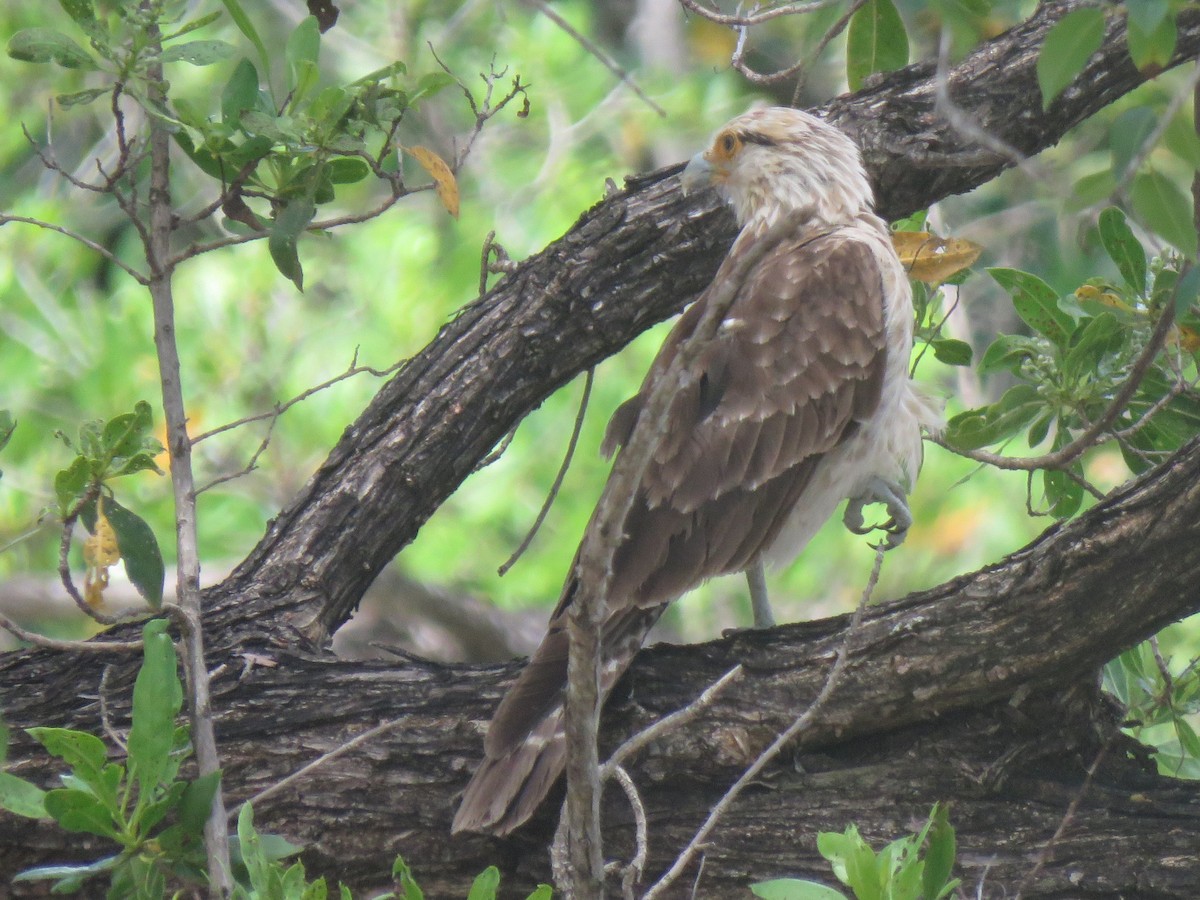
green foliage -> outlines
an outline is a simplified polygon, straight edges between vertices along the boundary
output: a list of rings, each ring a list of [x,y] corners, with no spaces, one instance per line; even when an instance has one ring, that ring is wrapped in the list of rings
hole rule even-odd
[[[1200,739],[1196,731],[1197,718],[1200,714],[1200,659],[1194,659],[1181,669],[1172,666],[1170,660],[1162,657],[1155,642],[1146,642],[1126,651],[1105,666],[1103,687],[1125,706],[1128,725],[1134,737],[1155,747],[1155,756],[1160,772],[1173,777],[1200,779]]]
[[[1120,209],[1108,208],[1100,217],[1097,236],[1122,278],[1120,285],[1096,278],[1066,298],[1039,277],[1015,269],[991,268],[989,274],[1011,297],[1014,310],[1032,334],[1000,334],[985,351],[977,368],[982,375],[1002,373],[1017,380],[997,401],[950,418],[945,439],[959,449],[972,450],[1008,441],[1024,431],[1030,449],[1050,441],[1050,452],[1058,451],[1103,415],[1127,381],[1129,369],[1141,353],[1166,303],[1175,302],[1183,329],[1199,325],[1191,309],[1195,296],[1192,271],[1177,258],[1158,258],[1151,264]],[[1157,457],[1175,450],[1200,428],[1200,398],[1190,389],[1177,389],[1178,348],[1188,344],[1183,340],[1161,352],[1115,425],[1127,435],[1120,445],[1130,469],[1142,471]],[[1082,504],[1082,463],[1077,459],[1064,468],[1048,467],[1041,474],[1049,514],[1061,519],[1075,514]],[[1195,358],[1184,357],[1185,368],[1195,369]],[[1141,417],[1154,409],[1157,414],[1144,422]]]
[[[951,878],[956,852],[956,840],[945,805],[935,804],[925,825],[920,832],[893,841],[877,853],[863,840],[855,826],[850,824],[842,834],[828,832],[820,833],[817,838],[818,851],[830,862],[837,880],[851,889],[856,900],[941,900],[952,895],[961,880]],[[752,894],[765,900],[844,900],[845,894],[819,883],[800,879],[782,878],[751,885]]]
[[[397,856],[393,863],[392,874],[394,886],[392,892],[380,896],[377,900],[424,900],[425,895],[416,880],[409,866],[402,856]],[[476,877],[467,895],[467,900],[495,900],[499,889],[500,873],[496,867],[490,866]],[[525,900],[551,900],[553,893],[552,887],[541,883]]]
[[[60,516],[64,519],[77,513],[92,536],[97,534],[102,515],[105,526],[113,531],[119,557],[124,559],[127,574],[138,591],[155,610],[161,606],[165,576],[165,566],[154,531],[142,518],[117,502],[112,495],[110,482],[116,478],[147,470],[162,474],[154,458],[164,450],[154,435],[151,406],[140,400],[132,412],[119,415],[107,421],[95,420],[83,423],[74,441],[61,431],[57,435],[76,455],[74,460],[57,474],[54,481]]]
[[[848,31],[846,52],[847,80],[852,91],[860,89],[869,75],[889,71],[908,65],[909,57],[908,38],[904,23],[892,0],[868,0],[852,17]]]
[[[1048,108],[1053,101],[1083,70],[1086,64],[1102,43],[1105,27],[1105,11],[1099,8],[1087,7],[1069,12],[1048,32],[1039,55],[1037,65],[1037,76],[1043,99],[1044,108]]]
[[[134,686],[132,722],[124,765],[111,760],[103,741],[91,734],[70,729],[43,727],[28,729],[28,733],[71,770],[62,776],[63,787],[44,792],[6,772],[0,780],[0,806],[20,816],[54,819],[63,829],[107,838],[119,844],[119,853],[85,865],[52,866],[25,870],[14,881],[52,880],[56,894],[78,890],[86,880],[105,875],[110,881],[109,896],[159,900],[169,878],[202,883],[205,860],[202,833],[220,781],[219,772],[187,782],[178,778],[180,765],[190,753],[187,726],[175,726],[183,697],[175,650],[164,619],[149,621],[143,629],[144,657]]]

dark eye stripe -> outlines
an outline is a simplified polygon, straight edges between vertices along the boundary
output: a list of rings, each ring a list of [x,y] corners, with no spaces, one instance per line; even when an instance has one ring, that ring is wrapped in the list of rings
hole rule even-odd
[[[765,146],[772,146],[776,145],[776,141],[760,133],[747,131],[738,133],[738,136],[744,143],[755,144]]]

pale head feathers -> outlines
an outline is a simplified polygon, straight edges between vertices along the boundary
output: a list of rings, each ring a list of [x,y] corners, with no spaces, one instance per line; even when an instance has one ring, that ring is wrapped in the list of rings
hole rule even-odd
[[[816,225],[844,225],[873,212],[873,195],[857,147],[845,134],[808,113],[784,107],[754,109],[729,121],[718,132],[709,149],[693,158],[683,175],[685,191],[710,182],[732,204],[740,226],[757,231],[769,228],[781,218],[798,212],[807,216]]]

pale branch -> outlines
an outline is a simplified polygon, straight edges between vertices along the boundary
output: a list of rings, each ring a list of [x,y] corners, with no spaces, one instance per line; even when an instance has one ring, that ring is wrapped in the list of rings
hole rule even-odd
[[[108,262],[124,271],[137,282],[144,286],[149,284],[149,277],[122,260],[108,248],[89,238],[68,228],[43,220],[32,217],[0,213],[0,226],[11,223],[27,224],[63,235],[79,243],[99,255]]]
[[[770,73],[760,73],[749,66],[745,61],[745,51],[749,34],[748,25],[737,26],[738,38],[731,60],[731,66],[740,74],[752,83],[760,85],[772,85],[800,76],[793,94],[793,102],[798,97],[804,82],[804,74],[809,66],[824,48],[846,28],[854,14],[866,4],[867,0],[852,0],[847,10],[826,32],[811,55],[806,58],[802,58],[790,66]]]
[[[633,92],[637,97],[662,118],[667,118],[667,112],[644,91],[634,80],[630,74],[596,43],[576,29],[544,0],[525,0],[526,4],[534,8],[552,22],[590,55],[598,61]]]
[[[808,14],[842,1],[840,0],[809,0],[805,2],[785,3],[760,12],[756,11],[746,14],[725,14],[716,9],[701,5],[697,0],[679,0],[681,7],[717,24],[741,28],[754,26],[773,19],[787,16]]]
[[[811,727],[839,684],[849,656],[849,650],[861,627],[864,615],[879,578],[886,548],[882,542],[876,546],[873,566],[859,603],[849,621],[835,655],[834,661],[817,695],[800,716],[787,728],[778,734],[770,744],[736,780],[712,809],[702,825],[668,870],[644,895],[644,900],[651,900],[664,894],[692,861],[722,817],[741,793],[786,746]]]
[[[120,641],[86,640],[67,640],[50,638],[22,627],[4,614],[0,612],[0,627],[7,631],[19,639],[34,646],[57,651],[91,653],[125,653],[139,651],[142,647],[142,640]]]

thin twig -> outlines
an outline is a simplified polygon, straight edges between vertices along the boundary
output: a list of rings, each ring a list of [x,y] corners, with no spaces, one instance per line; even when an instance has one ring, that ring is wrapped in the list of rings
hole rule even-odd
[[[865,3],[856,1],[850,4],[846,12],[825,32],[810,53],[806,54],[810,60],[818,59],[831,42],[845,30],[853,16]],[[808,67],[802,66],[796,74],[797,78],[792,97],[792,106],[799,107],[801,95],[806,84],[809,71]]]
[[[112,725],[106,697],[109,678],[113,668],[112,664],[106,664],[102,672],[97,694],[102,729],[112,742],[123,751],[127,751],[127,742],[125,737]]]
[[[627,900],[635,900],[635,888],[641,881],[648,855],[648,832],[646,812],[635,783],[626,770],[620,766],[615,766],[612,770],[613,776],[624,792],[634,815],[635,829],[635,856],[625,868],[622,878],[623,897]]]
[[[63,235],[81,244],[124,271],[140,284],[144,286],[149,283],[148,277],[123,261],[107,248],[93,240],[62,226],[32,217],[6,214],[0,214],[0,226],[10,223],[28,224]]]
[[[504,576],[526,551],[543,524],[557,496],[575,453],[584,421],[593,384],[594,368],[590,368],[586,371],[583,392],[565,454],[554,480],[540,509],[533,523],[520,544],[512,554],[498,569],[498,575]]]
[[[846,12],[826,33],[815,52],[807,55],[789,67],[770,73],[761,73],[751,68],[744,60],[749,25],[737,25],[738,39],[737,44],[731,58],[731,66],[750,82],[759,85],[772,85],[796,76],[801,76],[793,95],[798,95],[804,81],[804,73],[812,60],[839,34],[844,30],[855,13],[866,4],[867,0],[852,0]]]
[[[273,409],[267,412],[255,414],[224,424],[191,438],[192,446],[217,435],[261,420],[269,420],[273,422],[292,407],[314,395],[344,380],[364,373],[379,377],[387,377],[401,368],[408,360],[402,360],[384,369],[357,364],[357,350],[355,356],[348,368],[340,374],[307,389],[283,403],[277,403]]]
[[[126,641],[71,640],[54,639],[25,629],[4,614],[0,612],[0,627],[9,632],[19,639],[40,648],[68,652],[103,653],[125,653],[141,651],[142,640]],[[127,619],[123,621],[136,621]]]
[[[693,702],[650,725],[629,738],[613,751],[600,770],[601,779],[607,779],[624,761],[650,743],[688,723],[713,704],[719,695],[729,686],[740,678],[744,671],[743,666],[738,664],[727,672],[702,692]]]
[[[626,71],[621,67],[600,47],[572,26],[544,0],[526,0],[527,4],[535,8],[549,19],[610,71],[656,113],[662,118],[667,118],[667,112],[645,93]]]
[[[1040,851],[1035,866],[1022,878],[1013,900],[1021,900],[1024,891],[1033,885],[1034,881],[1046,864],[1052,857],[1055,847],[1073,820],[1098,771],[1119,731],[1114,730],[1097,754],[1087,771],[1082,785],[1069,804],[1065,813],[1054,833]]]
[[[878,582],[885,552],[884,545],[880,544],[876,549],[874,564],[860,601],[850,620],[832,666],[819,693],[802,715],[778,736],[743,773],[714,807],[703,824],[666,873],[643,896],[643,900],[651,900],[662,895],[688,866],[724,813],[740,794],[779,753],[783,748],[811,726],[837,686],[849,656],[850,645],[860,626],[871,596]]]
[[[738,27],[750,27],[779,17],[812,13],[842,0],[808,0],[804,2],[788,3],[760,12],[756,11],[746,15],[737,14],[735,15],[723,14],[716,10],[701,6],[696,0],[679,0],[682,7],[716,24]]]

